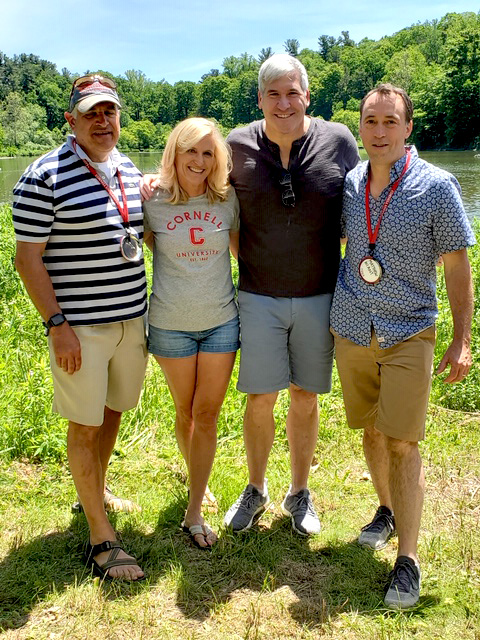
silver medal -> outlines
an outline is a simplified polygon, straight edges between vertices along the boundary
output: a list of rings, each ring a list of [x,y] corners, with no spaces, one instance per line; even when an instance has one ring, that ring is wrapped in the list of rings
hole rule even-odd
[[[127,261],[134,262],[138,262],[142,257],[142,249],[140,243],[138,239],[131,231],[132,230],[127,230],[127,235],[123,237],[120,243],[120,250],[122,255]]]
[[[361,278],[368,284],[374,284],[378,283],[382,276],[383,270],[379,262],[370,256],[366,256],[360,261],[359,268],[359,273]]]

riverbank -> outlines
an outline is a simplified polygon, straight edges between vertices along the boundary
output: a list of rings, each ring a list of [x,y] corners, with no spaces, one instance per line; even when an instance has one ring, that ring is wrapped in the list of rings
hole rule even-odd
[[[480,151],[479,147],[475,145],[471,146],[458,148],[456,147],[441,147],[423,148],[417,147],[420,152],[476,152]],[[50,151],[52,147],[46,147],[40,148],[34,156],[29,152],[22,153],[21,150],[12,155],[2,156],[0,154],[0,160],[3,160],[19,158],[35,158]],[[128,154],[132,153],[137,154],[146,153],[158,153],[162,154],[164,150],[164,146],[160,147],[138,148],[124,148],[118,146],[119,151]],[[363,145],[360,139],[357,139],[357,144],[360,151],[364,151]]]

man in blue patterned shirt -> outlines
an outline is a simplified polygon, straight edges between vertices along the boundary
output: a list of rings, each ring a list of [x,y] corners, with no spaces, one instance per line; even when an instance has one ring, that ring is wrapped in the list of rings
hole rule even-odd
[[[335,339],[337,365],[341,381],[348,422],[351,428],[362,428],[365,455],[380,505],[372,522],[362,529],[358,543],[376,550],[383,548],[396,530],[398,537],[398,556],[386,586],[385,605],[394,608],[409,608],[418,602],[420,585],[417,545],[424,494],[424,471],[417,443],[424,438],[425,421],[431,382],[437,311],[436,290],[436,265],[442,257],[454,328],[453,338],[437,370],[438,374],[449,368],[445,383],[459,382],[467,375],[471,365],[470,336],[473,305],[471,274],[466,248],[476,242],[462,204],[459,184],[452,175],[420,159],[415,148],[404,145],[412,130],[413,105],[404,90],[385,83],[368,93],[360,105],[360,134],[369,159],[347,174],[344,187],[343,236],[347,238],[346,255],[341,265],[331,311],[331,324]]]

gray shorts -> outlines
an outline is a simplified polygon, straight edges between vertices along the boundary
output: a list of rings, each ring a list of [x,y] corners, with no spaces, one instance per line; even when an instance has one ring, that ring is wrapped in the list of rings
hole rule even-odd
[[[241,331],[241,350],[239,375],[237,389],[243,392],[255,394],[269,393],[288,388],[293,383],[306,391],[317,393],[330,392],[334,346],[332,336],[329,330],[329,317],[332,294],[295,298],[271,297],[240,291],[238,297]]]

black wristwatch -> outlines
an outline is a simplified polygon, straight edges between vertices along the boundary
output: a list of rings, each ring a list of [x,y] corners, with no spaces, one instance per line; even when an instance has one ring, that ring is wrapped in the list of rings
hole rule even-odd
[[[62,313],[57,313],[52,316],[49,319],[46,323],[44,322],[42,323],[45,328],[45,335],[48,336],[51,328],[62,325],[66,320],[66,316]]]

